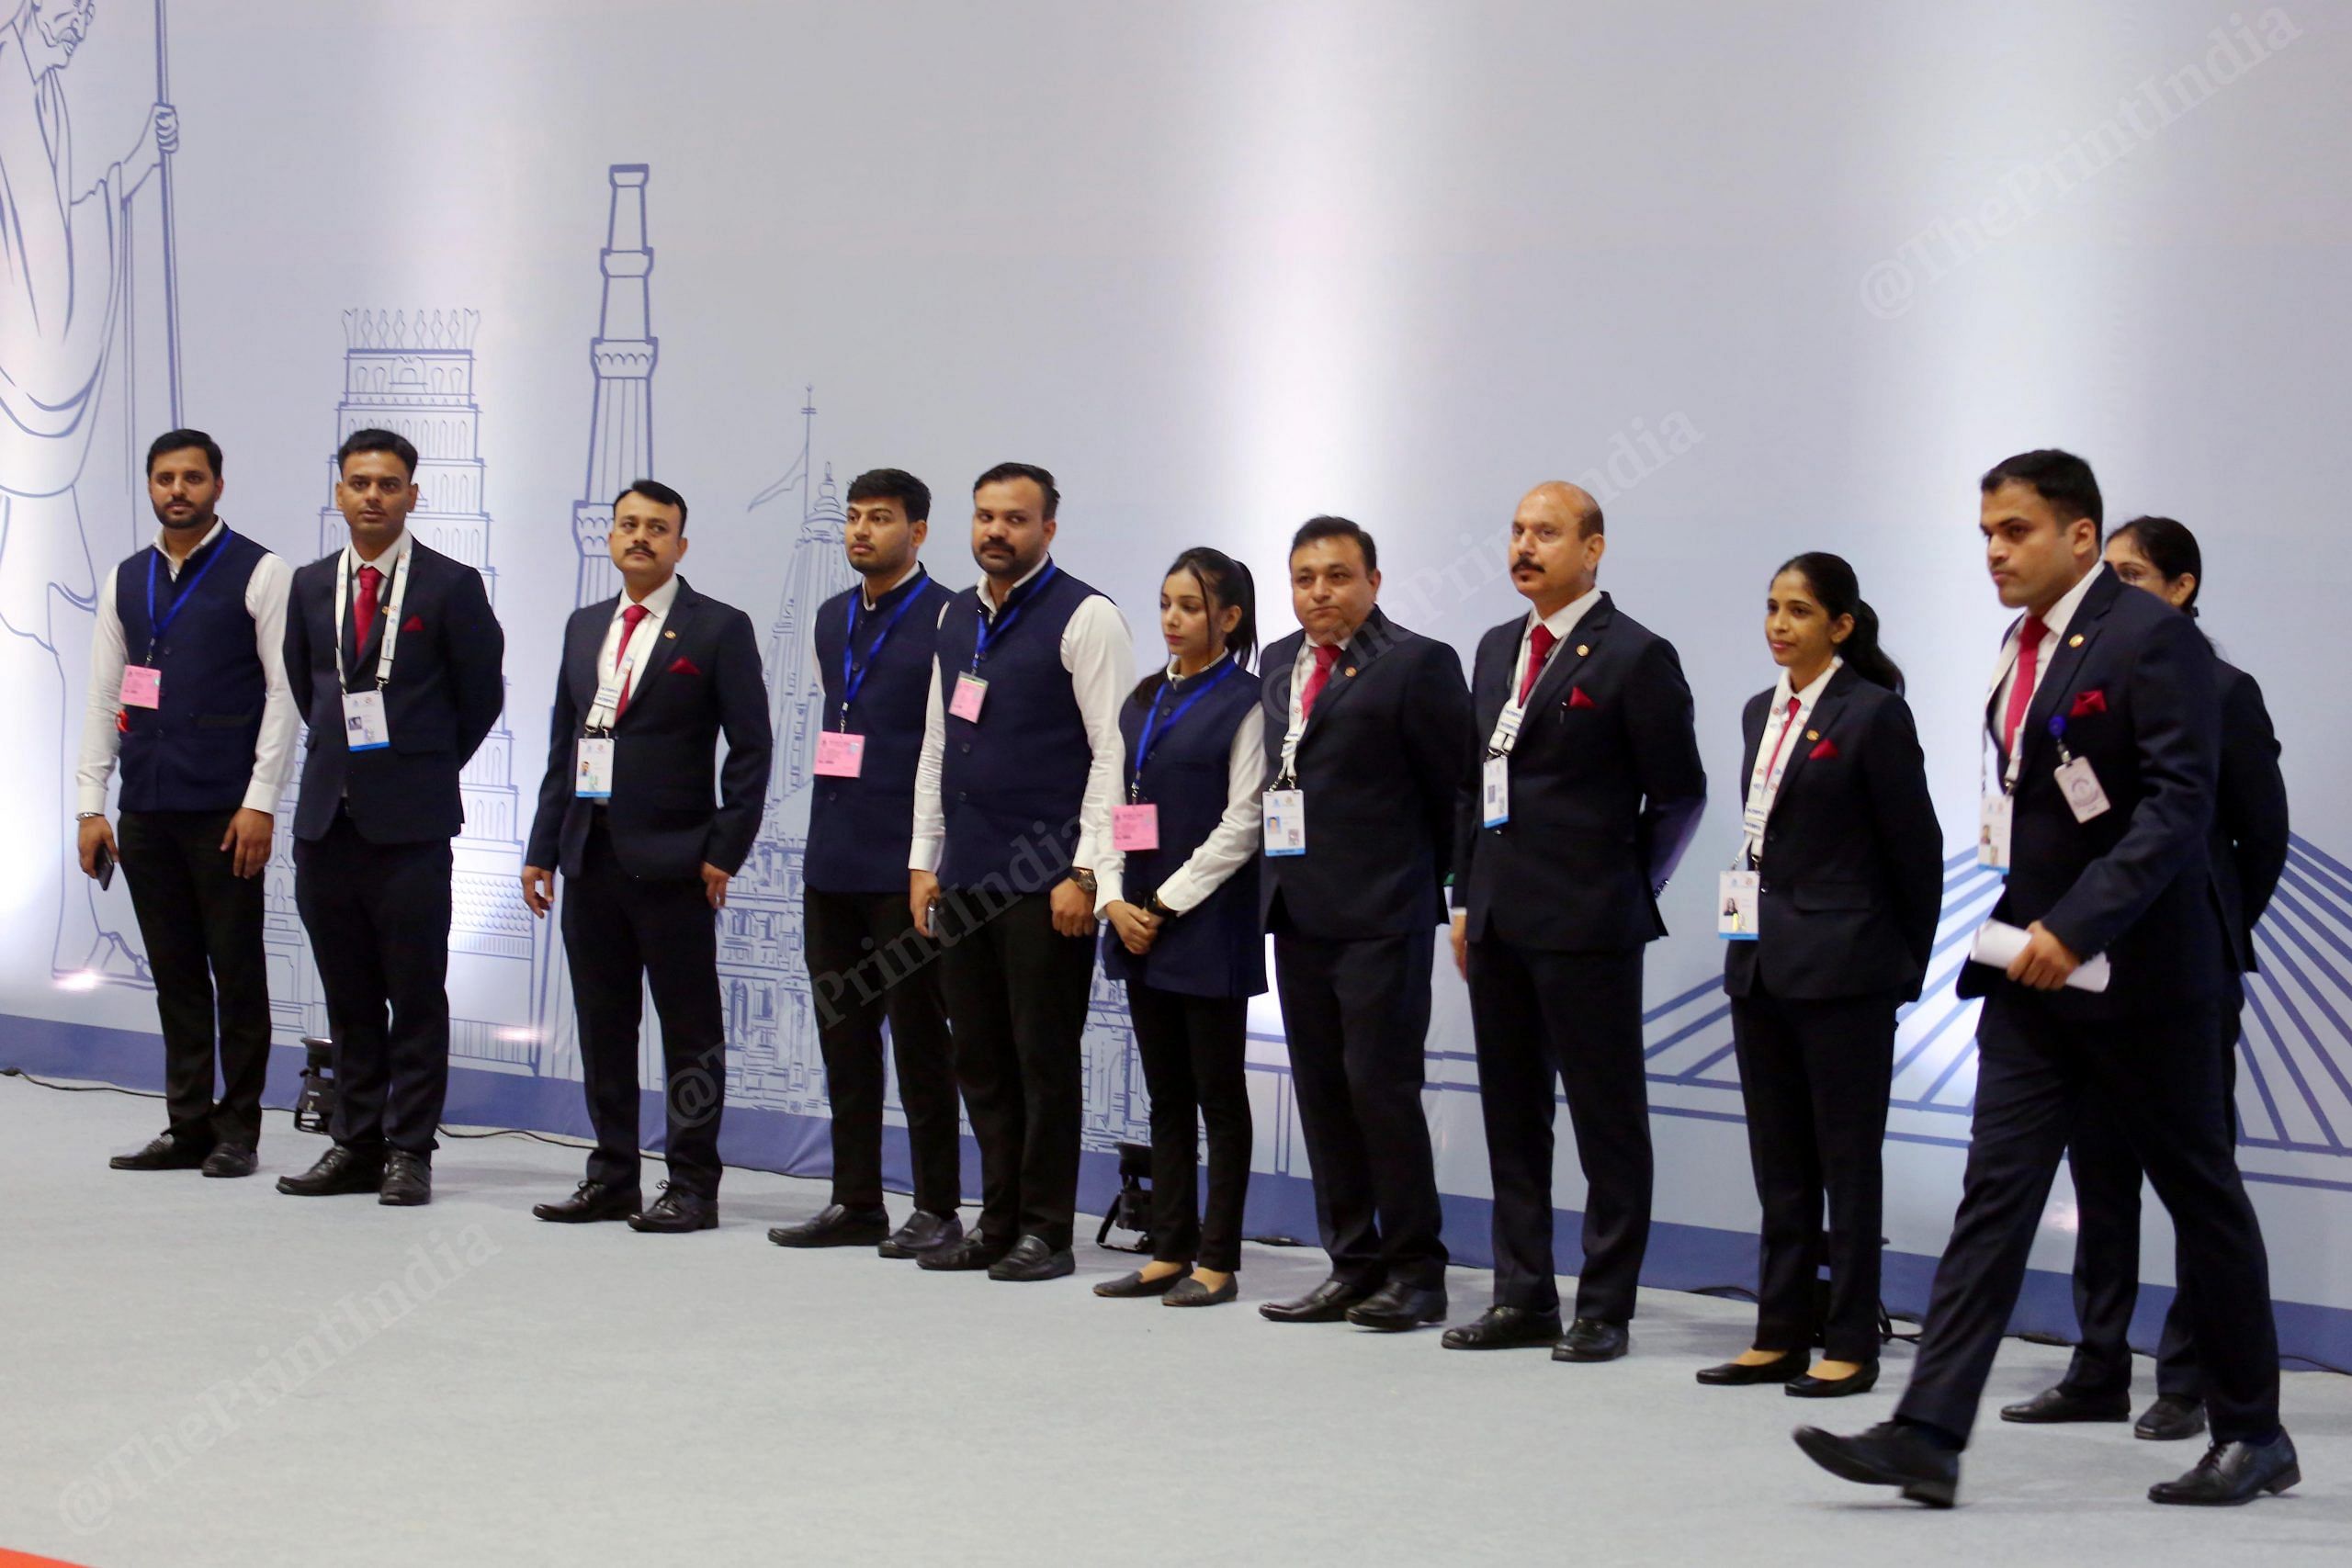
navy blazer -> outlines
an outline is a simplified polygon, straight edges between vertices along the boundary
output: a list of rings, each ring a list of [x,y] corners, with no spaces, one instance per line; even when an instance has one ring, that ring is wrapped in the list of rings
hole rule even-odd
[[[344,563],[342,549],[297,570],[293,577],[284,644],[287,678],[309,730],[293,832],[308,841],[325,836],[341,804],[364,839],[374,843],[401,843],[455,838],[465,824],[460,773],[497,720],[503,705],[503,636],[480,572],[411,538],[392,675],[384,691],[390,745],[353,754],[347,748],[337,660],[339,653],[355,671],[355,688],[373,686],[386,615],[378,615],[365,648],[353,648],[349,608],[344,627],[335,626],[336,580]]]
[[[1458,656],[1451,647],[1394,625],[1376,607],[1343,649],[1306,722],[1296,755],[1296,779],[1305,795],[1307,849],[1301,856],[1261,856],[1261,920],[1313,939],[1364,940],[1423,931],[1445,919],[1442,891],[1452,858],[1453,812],[1472,740],[1472,708]],[[1280,773],[1295,659],[1306,636],[1302,630],[1275,642],[1263,657],[1261,705],[1270,789]]]
[[[2211,875],[2209,846],[2218,787],[2221,745],[2214,656],[2192,621],[2153,594],[2127,587],[2102,566],[2062,638],[2057,640],[2019,734],[2021,761],[2012,809],[2012,867],[1992,917],[2022,928],[2038,919],[2076,955],[2108,954],[2113,973],[2108,991],[2032,993],[2062,1014],[2097,1019],[2211,1005],[2221,993],[2227,944]],[[2111,808],[2087,822],[2077,822],[2053,775],[2061,758],[2049,721],[2063,718],[2066,748],[2090,762]],[[1998,968],[1963,964],[1958,993],[1973,998],[2011,984]]]
[[[1766,825],[1759,858],[1759,939],[1726,942],[1724,989],[1733,997],[1747,997],[1761,987],[1774,997],[1803,1000],[1886,994],[1906,1001],[1919,996],[1940,914],[1943,841],[1911,712],[1901,694],[1870,682],[1848,665],[1833,674],[1800,731],[1785,742],[1789,758]],[[1752,775],[1778,688],[1754,695],[1744,711],[1743,785]]]
[[[661,629],[659,656],[640,661],[627,709],[614,727],[614,776],[605,814],[616,860],[629,875],[649,880],[694,879],[707,863],[733,875],[750,854],[762,818],[773,752],[772,725],[757,637],[750,618],[741,610],[699,594],[682,580]],[[616,596],[573,612],[566,627],[562,662],[551,714],[549,756],[526,852],[526,863],[579,876],[595,803],[575,795],[576,744],[599,690],[601,649],[620,602]],[[717,761],[717,741],[723,732],[729,746],[723,767]],[[713,803],[713,773],[718,775],[719,800]]]
[[[1513,688],[1526,614],[1490,628],[1482,638],[1475,660],[1476,729],[1457,807],[1453,904],[1465,912],[1468,938],[1484,941],[1499,911],[1504,939],[1545,951],[1624,952],[1667,934],[1655,897],[1671,874],[1703,813],[1706,782],[1695,736],[1692,698],[1673,646],[1614,607],[1605,592],[1550,657],[1532,691],[1510,761],[1510,820],[1495,829],[1482,827],[1482,764],[1497,720]]]
[[[2289,804],[2279,763],[2280,747],[2259,687],[2251,674],[2217,660],[2222,732],[2220,784],[2211,856],[2224,923],[2237,967],[2247,974],[2258,971],[2253,933],[2278,885],[2287,859],[2290,837]]]

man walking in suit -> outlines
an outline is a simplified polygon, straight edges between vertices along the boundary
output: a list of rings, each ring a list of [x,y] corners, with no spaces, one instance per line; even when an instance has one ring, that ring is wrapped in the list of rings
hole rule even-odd
[[[1261,1314],[1278,1322],[1338,1322],[1394,1332],[1443,1320],[1446,1309],[1441,1208],[1421,1095],[1436,926],[1444,919],[1443,888],[1453,847],[1453,811],[1473,741],[1470,698],[1453,649],[1393,624],[1375,605],[1380,580],[1373,536],[1347,518],[1318,515],[1297,529],[1289,553],[1293,605],[1302,628],[1266,650],[1261,709],[1268,764],[1261,897],[1265,927],[1273,935],[1276,978],[1330,1277],[1301,1298],[1261,1304]]]
[[[826,1068],[833,1167],[831,1201],[811,1220],[770,1230],[770,1240],[787,1247],[875,1245],[886,1258],[917,1258],[960,1240],[960,1150],[955,1068],[933,942],[915,930],[906,889],[914,791],[939,621],[954,592],[933,580],[917,558],[926,535],[931,491],[915,475],[889,468],[861,474],[848,489],[843,539],[848,562],[862,581],[818,608],[812,631],[824,699],[825,733],[819,739],[804,875],[805,953]],[[912,1168],[914,1212],[894,1235],[883,1201],[881,1155],[885,1083],[882,1025],[888,1016]]]
[[[2000,782],[1984,794],[1983,842],[2008,879],[1992,918],[2025,931],[2021,948],[2003,968],[1978,962],[1963,969],[1961,994],[1982,997],[1976,1103],[1961,1206],[1936,1277],[1913,1377],[1893,1421],[1849,1438],[1800,1427],[1799,1447],[1841,1478],[1897,1487],[1911,1500],[1949,1507],[1984,1382],[2019,1291],[2039,1217],[2067,1142],[2086,1105],[2116,1121],[2174,1218],[2191,1330],[2207,1364],[2212,1448],[2188,1474],[2149,1489],[2155,1503],[2237,1505],[2300,1480],[2294,1446],[2279,1424],[2278,1352],[2263,1236],[2236,1168],[2222,1060],[2213,1048],[2226,946],[2206,859],[2221,746],[2212,655],[2190,620],[2100,566],[2101,497],[2087,464],[2068,453],[2040,450],[2007,459],[1983,476],[1982,525],[1990,572],[2004,604],[2025,612],[2006,637],[1984,717]],[[2109,959],[2105,989],[2067,985],[2089,957]]]
[[[168,1129],[139,1151],[111,1159],[113,1169],[201,1168],[206,1176],[234,1179],[254,1172],[271,1032],[264,942],[264,882],[277,811],[300,722],[282,664],[289,570],[279,558],[226,527],[214,510],[223,489],[220,447],[201,430],[175,430],[157,438],[148,453],[149,496],[160,527],[155,545],[130,557],[100,582],[80,766],[79,855],[85,874],[103,880],[107,861],[120,859],[151,965],[165,1049]],[[106,795],[119,757],[121,773],[119,840],[106,819]],[[214,1101],[216,1012],[220,1098]]]
[[[291,692],[311,729],[294,825],[297,899],[325,991],[338,1091],[331,1148],[305,1175],[280,1179],[277,1190],[300,1197],[376,1190],[384,1204],[414,1205],[431,1201],[431,1157],[447,1087],[449,1025],[446,982],[455,837],[464,826],[459,775],[503,707],[503,636],[479,572],[415,541],[404,525],[418,500],[413,445],[393,431],[368,428],[348,435],[339,451],[336,501],[350,531],[347,547],[295,572],[286,629],[285,663]]]
[[[1519,503],[1507,543],[1513,584],[1532,608],[1486,633],[1476,654],[1473,684],[1479,769],[1464,786],[1459,809],[1453,926],[1455,962],[1469,986],[1494,1203],[1495,1301],[1478,1321],[1448,1332],[1447,1348],[1477,1349],[1555,1342],[1554,1359],[1598,1362],[1623,1356],[1650,1224],[1653,1172],[1641,1032],[1644,947],[1667,933],[1656,903],[1703,814],[1705,780],[1695,739],[1692,698],[1673,646],[1616,609],[1596,581],[1606,544],[1600,506],[1579,487],[1556,481],[1537,486]],[[1563,1080],[1588,1192],[1575,1323],[1562,1335],[1553,1256],[1554,1082]]]
[[[695,592],[675,571],[688,547],[684,498],[660,481],[638,479],[616,498],[607,544],[625,592],[571,615],[550,721],[550,750],[522,870],[524,899],[539,919],[552,907],[556,867],[565,878],[561,928],[577,1013],[585,1094],[597,1143],[571,1198],[534,1207],[537,1218],[564,1224],[624,1219],[638,1232],[673,1234],[716,1227],[727,1032],[717,968],[717,913],[757,836],[773,754],[772,731],[756,634],[744,612]],[[639,1048],[643,990],[650,987],[660,1021],[664,1059],[667,1179],[650,1208],[640,1191]],[[721,734],[729,746],[722,769],[716,754]]]

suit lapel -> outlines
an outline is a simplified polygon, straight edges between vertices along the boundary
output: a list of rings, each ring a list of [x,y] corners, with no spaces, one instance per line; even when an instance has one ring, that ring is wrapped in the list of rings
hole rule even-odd
[[[2020,750],[2030,744],[2030,735],[2046,732],[2051,716],[2069,691],[2112,603],[2123,589],[2120,581],[2100,568],[2101,576],[2086,592],[2064,637],[2051,653],[2046,672],[2039,682],[2018,740]]]
[[[681,578],[678,590],[651,645],[639,654],[639,672],[628,696],[629,712],[636,712],[644,702],[650,688],[664,674],[676,657],[673,644],[691,620],[698,597]],[[628,722],[625,713],[616,724]]]
[[[1840,668],[1833,676],[1806,718],[1806,728],[1788,738],[1786,743],[1790,755],[1768,817],[1778,811],[1781,802],[1787,797],[1790,784],[1809,759],[1819,736],[1825,735],[1848,699],[1853,682],[1861,679],[1849,668]],[[1750,778],[1754,773],[1750,761]]]
[[[1323,688],[1317,695],[1312,712],[1308,715],[1301,737],[1301,749],[1322,727],[1326,715],[1352,690],[1369,666],[1397,640],[1384,615],[1376,607],[1342,649]]]
[[[1531,693],[1526,711],[1531,715],[1550,709],[1561,699],[1563,692],[1572,685],[1574,675],[1591,657],[1613,619],[1613,603],[1606,592],[1554,650]]]
[[[566,653],[566,673],[582,722],[585,723],[594,703],[600,682],[599,663],[603,638],[617,608],[618,595],[594,607],[594,613],[581,617],[575,624]]]

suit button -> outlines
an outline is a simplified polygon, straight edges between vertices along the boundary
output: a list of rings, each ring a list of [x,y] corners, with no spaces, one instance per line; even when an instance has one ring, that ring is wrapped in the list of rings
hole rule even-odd
[[[969,742],[963,742],[959,744],[959,750],[964,753],[969,754],[970,747]]]
[[[1767,882],[1758,882],[1758,895],[1770,893],[1772,886]]]

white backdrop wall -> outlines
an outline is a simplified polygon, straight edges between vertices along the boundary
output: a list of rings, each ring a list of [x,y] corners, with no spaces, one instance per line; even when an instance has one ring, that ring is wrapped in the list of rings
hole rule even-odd
[[[2352,315],[2342,282],[2352,230],[2352,17],[2324,5],[1334,4],[1045,5],[181,0],[162,45],[146,12],[108,5],[61,69],[38,46],[80,0],[41,0],[0,36],[0,159],[11,235],[0,336],[0,679],[12,745],[0,869],[0,1062],[152,1080],[153,1011],[127,899],[97,897],[65,864],[94,577],[150,536],[138,459],[180,379],[185,414],[227,447],[225,517],[298,561],[332,543],[330,452],[355,423],[405,420],[429,434],[425,532],[487,566],[509,637],[507,723],[472,771],[453,988],[460,1025],[454,1115],[571,1128],[582,1123],[560,965],[512,893],[564,614],[591,596],[574,522],[644,466],[692,499],[690,578],[773,626],[769,670],[785,740],[763,846],[729,923],[732,1158],[821,1170],[824,1098],[797,953],[797,852],[806,821],[807,615],[840,583],[837,488],[867,466],[910,467],[939,491],[931,563],[951,583],[971,581],[959,510],[971,474],[1008,456],[1052,466],[1065,492],[1059,557],[1123,603],[1147,648],[1159,568],[1182,545],[1209,541],[1252,564],[1281,634],[1283,539],[1310,513],[1346,513],[1379,536],[1391,614],[1460,648],[1520,607],[1500,570],[1502,526],[1535,479],[1581,477],[1607,503],[1606,587],[1682,650],[1716,798],[1648,966],[1662,1228],[1653,1280],[1695,1285],[1745,1275],[1754,1209],[1702,885],[1733,840],[1738,705],[1772,674],[1758,636],[1761,589],[1786,555],[1826,547],[1851,558],[1905,668],[1954,849],[1973,813],[1972,737],[2001,625],[1974,538],[1974,476],[2011,450],[2064,444],[2094,460],[2117,520],[2147,510],[2188,520],[2206,543],[2206,627],[2265,683],[2284,744],[2299,840],[2246,1021],[2241,1110],[2290,1348],[2352,1361],[2351,902],[2352,699],[2332,667],[2352,570],[2333,521],[2352,474],[2340,430]],[[1903,1035],[1890,1158],[1891,1295],[1915,1307],[1954,1205],[1974,1065],[1947,955]],[[1483,1259],[1485,1178],[1464,1006],[1443,968],[1429,1094],[1457,1257]],[[1274,1009],[1258,1011],[1259,1226],[1312,1235]],[[1089,1148],[1141,1134],[1142,1099],[1115,987],[1102,986],[1089,1041]],[[283,857],[270,874],[280,1039],[323,1025]],[[119,203],[163,55],[180,125],[168,248],[156,177]],[[2073,1215],[2062,1179],[2035,1262],[2063,1269]],[[1948,935],[1984,912],[1990,887],[1956,868]],[[1582,1194],[1563,1122],[1563,1234]],[[2146,1269],[2168,1281],[2170,1247],[2154,1213]],[[2043,1277],[2026,1314],[2066,1319]]]

